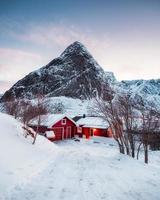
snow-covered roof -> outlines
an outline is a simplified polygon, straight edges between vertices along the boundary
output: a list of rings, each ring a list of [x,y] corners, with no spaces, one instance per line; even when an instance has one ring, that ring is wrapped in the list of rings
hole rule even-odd
[[[50,127],[54,125],[56,123],[62,119],[66,117],[70,120],[76,125],[76,123],[69,117],[63,114],[50,114],[46,115],[41,115],[40,120],[41,118],[41,125],[44,126]],[[33,125],[37,125],[37,118],[36,118],[32,120],[31,124]]]
[[[50,131],[47,131],[45,132],[47,137],[49,138],[50,137],[55,137],[55,133],[52,131],[54,130]]]
[[[80,126],[87,127],[98,128],[105,129],[109,127],[109,124],[101,117],[87,117],[79,119],[76,123]]]

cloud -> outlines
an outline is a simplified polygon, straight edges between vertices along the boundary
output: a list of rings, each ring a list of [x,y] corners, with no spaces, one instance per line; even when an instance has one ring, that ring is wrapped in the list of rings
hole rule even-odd
[[[46,49],[49,48],[53,49],[57,48],[61,48],[61,51],[69,45],[75,41],[79,41],[83,43],[87,48],[93,52],[93,54],[100,56],[99,55],[103,52],[101,51],[105,51],[110,48],[111,42],[111,41],[106,34],[102,33],[97,35],[95,31],[86,29],[80,29],[79,27],[71,25],[57,24],[50,23],[50,24],[37,25],[33,24],[28,25],[27,30],[26,30],[22,33],[18,33],[16,32],[12,33],[12,36],[19,40],[24,41],[30,42],[33,46],[33,44],[42,46]]]
[[[158,41],[154,42],[150,42],[144,38],[144,40],[136,40],[131,37],[129,41],[125,37],[126,35],[116,38],[115,35],[108,35],[106,30],[106,33],[100,31],[76,26],[75,25],[60,23],[52,23],[37,25],[39,24],[25,24],[24,27],[17,22],[15,23],[8,23],[15,27],[5,29],[5,33],[9,35],[15,41],[19,44],[19,49],[3,48],[0,49],[0,79],[5,80],[18,80],[28,73],[48,63],[52,59],[60,55],[68,45],[77,40],[83,43],[102,67],[105,70],[114,72],[118,80],[143,78],[145,79],[154,78],[158,78],[160,73],[160,64],[159,55],[160,47]],[[21,50],[21,46],[25,50]]]
[[[13,82],[5,81],[0,80],[0,94],[2,94],[13,85]]]
[[[37,54],[24,51],[16,49],[6,48],[0,48],[0,80],[7,80],[14,81],[18,79],[23,77],[27,73],[34,69],[39,63],[40,67],[43,61],[43,60],[41,56]]]

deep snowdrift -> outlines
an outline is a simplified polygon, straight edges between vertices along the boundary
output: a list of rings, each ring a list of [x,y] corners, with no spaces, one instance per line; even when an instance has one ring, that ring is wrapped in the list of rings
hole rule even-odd
[[[10,192],[15,187],[19,184],[23,184],[27,181],[33,176],[35,176],[39,172],[45,168],[55,151],[55,147],[53,143],[50,142],[44,138],[40,136],[37,137],[37,141],[35,145],[32,145],[32,138],[28,137],[27,139],[23,137],[24,131],[23,133],[22,125],[16,120],[12,117],[8,115],[0,113],[0,199],[3,199],[3,196]]]
[[[106,200],[159,200],[160,190],[160,168],[155,162],[159,160],[154,159],[155,163],[148,165],[144,164],[143,161],[137,161],[127,156],[118,153],[117,147],[113,139],[109,139],[101,137],[95,137],[90,140],[82,139],[78,142],[71,140],[62,141],[55,144],[50,142],[44,138],[39,136],[35,145],[31,145],[31,140],[23,138],[23,131],[20,124],[10,116],[4,114],[0,114],[0,125],[1,129],[0,134],[1,139],[0,142],[0,200],[62,200],[72,200],[70,199],[79,200],[97,200],[101,199]]]
[[[57,145],[59,146],[60,150],[57,156],[53,156],[52,160],[43,172],[35,176],[31,183],[23,186],[19,186],[18,189],[14,190],[11,195],[12,199],[21,200],[73,200],[138,200],[159,200],[160,188],[159,186],[160,182],[159,172],[160,174],[160,168],[147,165],[140,161],[138,161],[118,153],[112,139],[102,138],[98,138],[94,138],[90,140],[82,139],[79,143],[71,140],[60,142]]]

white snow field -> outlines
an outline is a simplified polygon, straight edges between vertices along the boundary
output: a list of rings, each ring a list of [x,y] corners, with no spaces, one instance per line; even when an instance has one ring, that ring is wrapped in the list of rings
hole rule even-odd
[[[90,140],[82,139],[79,141],[69,140],[53,143],[40,136],[39,136],[36,145],[31,145],[31,140],[27,140],[22,136],[23,132],[19,124],[11,117],[0,113],[0,125],[1,129],[0,134],[1,138],[0,143],[0,200],[83,200],[160,200],[160,169],[159,164],[149,165],[144,164],[142,161],[138,161],[118,153],[117,147],[112,138],[111,139],[96,137]],[[160,153],[156,152],[157,158],[160,154]]]
[[[29,135],[27,139],[23,137],[24,131],[23,133],[22,125],[18,122],[12,117],[8,115],[0,113],[0,200],[7,199],[6,197],[10,192],[18,187],[18,185],[25,184],[38,174],[41,171],[47,167],[48,163],[51,159],[53,154],[59,151],[55,151],[56,147],[54,144],[42,137],[38,136],[36,144],[32,145],[33,140]]]

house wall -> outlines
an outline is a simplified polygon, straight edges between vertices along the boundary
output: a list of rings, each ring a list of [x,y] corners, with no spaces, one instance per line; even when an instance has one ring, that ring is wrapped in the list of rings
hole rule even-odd
[[[88,139],[90,138],[90,128],[82,128],[82,132],[84,136]]]
[[[56,138],[55,136],[55,140],[60,140],[74,137],[74,136],[76,132],[76,125],[70,120],[66,117],[62,119],[66,119],[66,124],[62,124],[62,120],[58,121],[57,123],[52,126],[52,130],[54,131]]]
[[[90,136],[95,136],[108,137],[112,137],[112,133],[110,128],[106,129],[92,128],[83,127],[82,130],[83,135],[87,138],[90,138]]]
[[[47,131],[48,131],[48,128],[45,126],[42,126],[38,127],[38,133],[43,134]],[[35,131],[37,131],[37,126],[31,125],[29,126]]]
[[[93,133],[95,137],[96,136],[108,137],[108,134],[107,129],[93,129]]]
[[[110,127],[109,129],[108,127],[107,132],[108,137],[113,137],[112,129]]]

